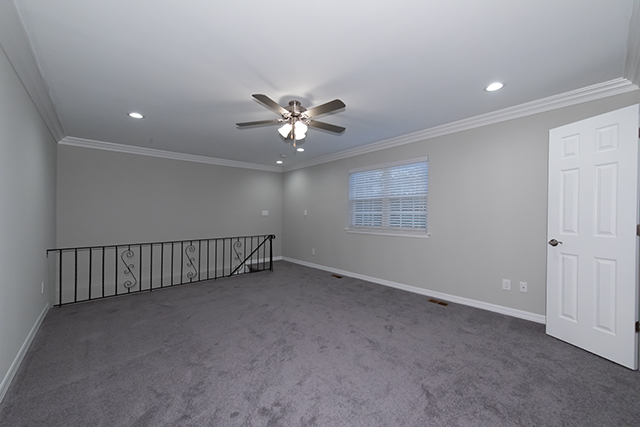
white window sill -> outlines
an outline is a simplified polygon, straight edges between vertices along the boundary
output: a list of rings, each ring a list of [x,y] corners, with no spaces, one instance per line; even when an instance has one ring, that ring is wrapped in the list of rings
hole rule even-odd
[[[398,237],[421,238],[429,238],[430,234],[427,232],[399,232],[379,230],[371,230],[357,229],[345,228],[345,232],[352,234],[365,234],[374,235],[389,236]]]

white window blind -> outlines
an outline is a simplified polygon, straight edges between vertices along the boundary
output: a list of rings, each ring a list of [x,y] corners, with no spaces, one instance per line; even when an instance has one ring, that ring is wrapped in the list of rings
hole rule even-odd
[[[349,228],[385,231],[413,231],[426,233],[427,229],[428,162],[424,160],[419,162],[381,167],[374,169],[354,172],[350,173],[349,188],[349,207],[350,219]]]

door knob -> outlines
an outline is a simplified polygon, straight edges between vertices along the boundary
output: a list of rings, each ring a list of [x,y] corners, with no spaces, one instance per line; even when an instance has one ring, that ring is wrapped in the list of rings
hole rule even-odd
[[[564,242],[560,241],[559,241],[555,239],[551,239],[548,243],[552,246],[554,247],[558,245],[558,244],[562,244]]]

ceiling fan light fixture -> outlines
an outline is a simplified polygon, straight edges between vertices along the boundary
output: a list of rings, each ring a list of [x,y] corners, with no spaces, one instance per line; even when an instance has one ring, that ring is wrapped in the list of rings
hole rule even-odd
[[[141,114],[137,112],[131,112],[127,115],[129,115],[129,117],[136,119],[141,119],[145,117]]]
[[[295,140],[301,140],[305,138],[308,127],[307,125],[297,120],[293,126],[289,123],[285,123],[283,126],[278,129],[278,131],[282,136],[282,137],[286,139],[294,128],[295,125]]]
[[[299,147],[295,150],[298,152],[303,152],[306,150],[302,147]]]
[[[278,130],[280,134],[287,142],[291,141],[295,149],[298,141],[301,145],[306,137],[306,133],[312,120],[317,116],[339,110],[343,109],[347,106],[341,100],[337,99],[309,109],[302,107],[300,102],[296,100],[289,101],[289,107],[283,107],[267,96],[262,94],[252,94],[253,98],[260,102],[266,107],[281,115],[282,119],[235,123],[240,128],[266,125],[274,123],[284,123]],[[346,129],[343,127],[337,126],[322,122],[313,121],[313,127],[339,134],[343,133]]]

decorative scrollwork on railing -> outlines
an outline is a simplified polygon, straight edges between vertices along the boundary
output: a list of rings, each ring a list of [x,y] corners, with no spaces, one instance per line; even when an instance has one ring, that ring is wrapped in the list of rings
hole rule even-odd
[[[190,255],[189,253],[192,253],[196,251],[195,245],[191,244],[186,247],[185,248],[184,252],[186,259],[186,264],[187,266],[192,268],[193,270],[194,271],[190,271],[186,274],[189,279],[193,279],[194,278],[198,275],[198,271],[195,265],[195,261],[196,259],[195,257]]]
[[[133,263],[128,263],[125,257],[130,259],[135,256],[134,252],[130,249],[129,249],[121,253],[121,259],[127,269],[123,272],[127,276],[131,276],[133,280],[126,279],[123,285],[125,288],[130,289],[136,286],[137,282],[137,279],[132,269],[135,267]]]
[[[236,274],[239,274],[239,271],[241,267],[241,265],[243,261],[243,257],[241,256],[243,251],[243,242],[239,239],[237,239],[232,245],[233,250],[235,254],[234,259],[239,262],[234,266],[231,267],[235,267]]]
[[[240,257],[241,250],[243,246],[243,243],[242,243],[239,238],[233,245],[233,247],[235,254],[235,259],[239,261],[240,259],[241,261],[241,255]]]

